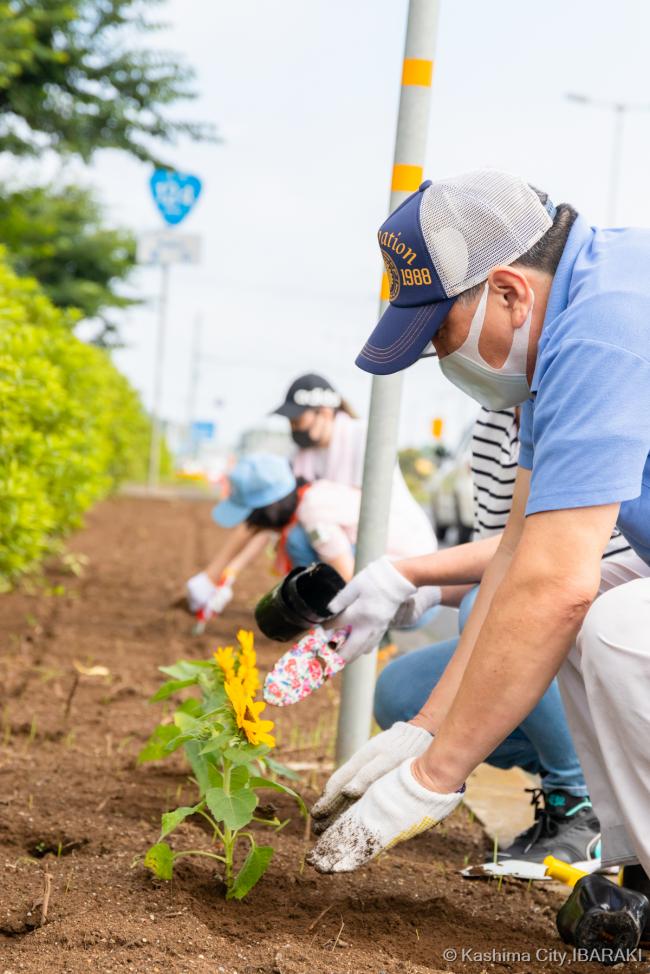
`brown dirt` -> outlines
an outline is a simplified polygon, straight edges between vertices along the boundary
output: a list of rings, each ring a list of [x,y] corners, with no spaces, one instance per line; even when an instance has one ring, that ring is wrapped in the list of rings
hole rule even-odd
[[[461,880],[458,867],[486,855],[483,831],[462,806],[444,827],[411,841],[354,875],[321,877],[305,865],[304,823],[288,803],[275,803],[292,821],[282,833],[268,836],[277,851],[266,876],[243,903],[226,903],[208,860],[184,860],[172,884],[158,883],[132,860],[156,840],[161,812],[193,797],[181,756],[163,764],[135,766],[136,755],[162,711],[146,702],[159,683],[158,666],[183,657],[204,657],[219,642],[231,641],[238,627],[251,625],[251,607],[272,580],[259,565],[241,578],[234,602],[203,638],[192,638],[188,616],[169,607],[185,578],[200,566],[219,535],[208,520],[208,503],[120,498],[97,507],[68,549],[90,560],[81,578],[52,565],[40,587],[0,598],[2,716],[0,734],[0,974],[55,972],[192,972],[216,974],[420,974],[433,971],[557,971],[560,962],[527,963],[525,952],[562,950],[553,919],[563,893],[511,881],[498,884]],[[301,704],[278,713],[278,757],[303,768],[301,791],[311,801],[331,766],[337,683]],[[109,667],[110,677],[82,677],[65,716],[76,661]],[[201,827],[189,821],[173,837],[176,848],[208,844]],[[463,946],[479,952],[523,952],[522,960],[460,959]],[[258,639],[263,667],[279,656],[278,647]],[[40,925],[45,882],[52,883],[46,923]],[[447,963],[443,951],[456,948],[460,958]],[[582,971],[601,969],[579,964]]]

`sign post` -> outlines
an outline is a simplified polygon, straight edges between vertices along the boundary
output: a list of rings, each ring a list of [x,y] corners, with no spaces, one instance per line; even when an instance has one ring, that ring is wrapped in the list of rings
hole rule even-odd
[[[139,241],[138,258],[141,264],[161,267],[161,274],[156,341],[154,357],[154,387],[151,418],[152,425],[148,472],[148,483],[150,488],[155,488],[159,481],[162,432],[162,407],[163,373],[166,337],[170,268],[173,263],[197,264],[200,259],[201,238],[194,234],[180,234],[174,231],[164,230],[144,234]],[[166,223],[171,226],[176,226],[189,214],[201,192],[201,181],[192,175],[157,169],[150,178],[150,187],[154,201]]]
[[[409,5],[389,207],[390,213],[418,188],[422,181],[440,0],[410,0]],[[393,474],[396,458],[402,379],[400,374],[373,377],[367,440],[366,445],[355,571],[359,571],[371,561],[383,555],[386,544]],[[337,764],[345,761],[367,741],[370,732],[376,668],[376,650],[348,665],[343,674],[336,750]],[[388,281],[385,273],[382,279],[380,314],[385,310],[389,292]]]

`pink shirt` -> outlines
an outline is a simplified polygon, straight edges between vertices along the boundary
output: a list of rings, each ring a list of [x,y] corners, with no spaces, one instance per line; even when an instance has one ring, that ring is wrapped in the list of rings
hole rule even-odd
[[[361,495],[361,489],[325,480],[317,480],[307,491],[297,509],[298,520],[308,535],[310,542],[321,558],[327,561],[350,552],[351,547],[356,543]],[[424,512],[406,489],[402,492],[394,489],[391,502],[386,553],[390,557],[399,558],[425,554],[435,550],[437,546],[436,538],[432,527]]]
[[[292,462],[295,475],[314,483],[298,509],[298,517],[307,532],[314,547],[323,558],[335,557],[349,550],[350,544],[356,544],[366,433],[366,423],[340,410],[335,417],[331,440],[328,447],[303,449],[298,451]],[[397,464],[394,473],[387,550],[387,554],[396,558],[428,553],[437,549],[437,540],[432,527],[424,512],[412,497]],[[312,532],[319,538],[318,543],[311,536]]]
[[[354,419],[344,412],[340,411],[336,414],[330,443],[327,447],[300,449],[293,458],[292,465],[295,475],[311,482],[322,479],[355,487],[360,487],[362,482],[366,429],[366,425],[362,420]]]

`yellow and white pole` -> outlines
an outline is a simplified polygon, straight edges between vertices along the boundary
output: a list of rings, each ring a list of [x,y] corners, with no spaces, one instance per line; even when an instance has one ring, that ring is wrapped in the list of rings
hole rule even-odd
[[[409,5],[389,209],[389,214],[418,188],[422,181],[440,0],[410,0]],[[401,374],[373,377],[364,467],[363,485],[355,568],[357,572],[385,552],[393,475],[396,460],[402,379]],[[369,738],[376,669],[376,651],[362,657],[346,668],[343,676],[337,740],[337,763],[345,761]],[[384,273],[381,288],[380,315],[385,310],[389,290],[387,277]]]

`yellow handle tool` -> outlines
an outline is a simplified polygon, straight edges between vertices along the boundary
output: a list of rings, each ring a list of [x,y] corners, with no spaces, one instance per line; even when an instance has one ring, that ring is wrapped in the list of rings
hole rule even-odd
[[[543,860],[546,867],[546,874],[552,878],[572,887],[576,884],[579,879],[589,874],[588,873],[550,855]]]

